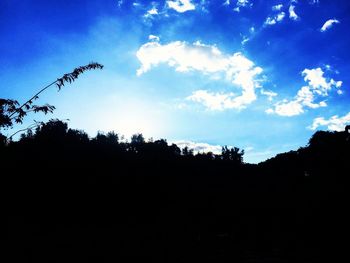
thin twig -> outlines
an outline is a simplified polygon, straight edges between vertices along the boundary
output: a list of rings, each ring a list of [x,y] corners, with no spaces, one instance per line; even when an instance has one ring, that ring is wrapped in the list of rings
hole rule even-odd
[[[57,80],[53,82],[42,89],[33,96],[19,107],[16,111],[9,115],[10,119],[14,114],[18,113],[18,110],[22,109],[24,106],[33,100],[40,94],[48,88],[56,83],[57,83],[58,80]]]
[[[14,136],[19,133],[24,131],[31,130],[34,128],[39,126],[43,124],[39,122],[36,123],[32,124],[28,126],[28,127],[17,131],[10,136],[9,135],[8,140],[11,140],[13,136]]]

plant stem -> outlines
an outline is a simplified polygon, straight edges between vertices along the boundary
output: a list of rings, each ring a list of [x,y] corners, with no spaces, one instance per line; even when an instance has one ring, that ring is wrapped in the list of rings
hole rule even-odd
[[[48,88],[56,83],[59,80],[55,80],[55,81],[43,88],[38,92],[34,95],[28,100],[20,106],[17,110],[21,109],[22,108],[31,101],[33,100],[40,94]],[[18,112],[17,111],[13,112],[13,113],[9,115],[10,118],[15,114]]]
[[[33,124],[32,124],[26,128],[19,130],[14,133],[10,136],[9,135],[8,140],[11,140],[13,136],[14,136],[20,132],[30,130],[41,125],[41,123],[35,123]]]

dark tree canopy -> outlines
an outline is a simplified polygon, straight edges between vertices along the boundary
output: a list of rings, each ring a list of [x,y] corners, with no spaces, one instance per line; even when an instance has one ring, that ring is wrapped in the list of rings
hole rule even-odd
[[[115,132],[99,133],[91,139],[84,131],[69,128],[66,122],[52,120],[22,134],[21,139],[0,146],[1,176],[5,205],[13,210],[3,209],[8,235],[6,241],[12,248],[9,252],[16,262],[66,262],[68,257],[74,261],[125,262],[151,259],[152,262],[318,262],[325,257],[322,251],[331,251],[332,257],[340,255],[338,250],[347,251],[346,245],[339,236],[348,224],[346,218],[348,174],[345,172],[350,162],[350,147],[349,134],[345,132],[316,132],[306,147],[278,155],[258,165],[244,164],[243,159],[244,151],[236,147],[223,146],[221,154],[205,153],[195,153],[188,148],[181,149],[174,144],[169,145],[165,139],[145,140],[142,134],[135,134],[128,142]]]

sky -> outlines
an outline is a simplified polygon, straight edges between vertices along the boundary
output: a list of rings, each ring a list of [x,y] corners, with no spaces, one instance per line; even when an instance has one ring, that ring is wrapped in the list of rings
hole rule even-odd
[[[350,23],[350,0],[175,0],[171,1],[121,0],[0,0],[0,97],[16,99],[22,103],[42,87],[77,67],[95,61],[104,65],[104,69],[85,73],[77,81],[58,92],[53,88],[44,93],[36,103],[41,104],[49,103],[56,106],[56,111],[50,116],[38,114],[29,116],[22,126],[15,126],[14,130],[30,125],[35,120],[39,121],[57,118],[68,121],[70,127],[84,130],[94,137],[98,131],[115,131],[127,139],[133,134],[142,133],[147,138],[163,138],[182,147],[187,146],[196,150],[219,152],[224,144],[245,149],[244,162],[258,163],[279,153],[297,149],[307,145],[309,139],[316,130],[344,130],[345,125],[350,123],[349,93],[350,75],[349,29]]]

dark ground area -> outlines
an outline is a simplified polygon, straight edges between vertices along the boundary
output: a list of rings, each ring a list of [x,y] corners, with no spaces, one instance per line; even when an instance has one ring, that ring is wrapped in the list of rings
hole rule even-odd
[[[220,158],[178,154],[176,149],[169,155],[169,148],[149,152],[143,148],[147,143],[134,144],[134,150],[123,151],[120,143],[114,145],[89,142],[58,140],[59,136],[42,138],[39,131],[35,135],[1,148],[1,235],[4,243],[2,256],[8,256],[4,262],[128,262],[132,261],[169,262],[329,262],[345,261],[347,257],[348,217],[348,203],[346,197],[348,189],[348,180],[349,148],[348,133],[317,132],[310,140],[309,145],[296,151],[279,155],[259,165],[250,165]]]

